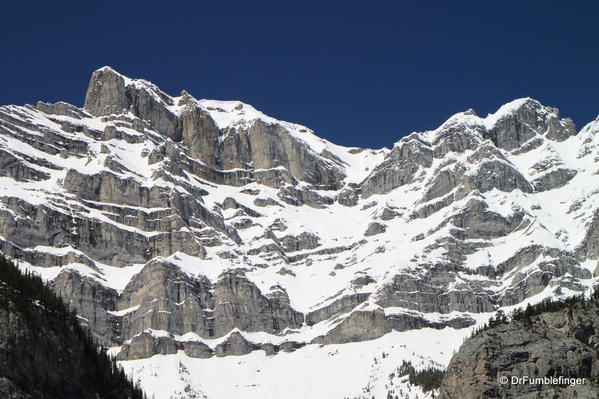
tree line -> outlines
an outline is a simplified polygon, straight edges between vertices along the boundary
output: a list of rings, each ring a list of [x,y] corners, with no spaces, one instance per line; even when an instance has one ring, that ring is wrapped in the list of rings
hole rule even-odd
[[[588,298],[583,294],[557,299],[548,298],[534,305],[529,304],[524,308],[520,308],[515,310],[509,315],[500,309],[496,313],[491,319],[473,332],[472,336],[475,336],[488,329],[504,324],[512,322],[520,322],[526,325],[531,325],[534,317],[549,312],[555,312],[567,309],[571,316],[574,309],[578,307],[585,309],[592,306],[599,307],[599,287],[591,293]]]
[[[89,329],[83,327],[78,323],[76,311],[71,308],[37,275],[31,272],[23,272],[12,262],[0,255],[0,286],[2,293],[0,297],[0,309],[7,309],[10,303],[14,304],[17,310],[28,323],[34,328],[41,327],[44,319],[43,312],[47,312],[53,316],[63,321],[67,328],[71,331],[82,346],[85,359],[95,371],[95,381],[79,382],[92,384],[99,397],[103,399],[147,399],[141,388],[131,381],[112,357],[108,355],[106,349],[96,343]],[[62,388],[43,386],[45,381],[36,381],[37,386],[27,386],[33,392],[42,392],[46,389],[51,391]]]

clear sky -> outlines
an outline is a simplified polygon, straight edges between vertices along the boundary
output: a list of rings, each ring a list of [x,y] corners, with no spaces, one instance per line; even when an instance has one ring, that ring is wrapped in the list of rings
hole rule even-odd
[[[599,1],[590,1],[408,1],[390,0],[352,1],[139,1],[18,1],[2,2],[0,32],[0,104],[19,104],[63,100],[81,106],[91,72],[108,64],[126,75],[151,80],[169,94],[178,95],[183,88],[198,98],[246,101],[272,117],[308,125],[321,136],[341,145],[374,147],[389,146],[407,133],[435,128],[454,113],[472,108],[482,117],[514,98],[530,96],[561,110],[562,116],[572,117],[579,128],[599,114]]]

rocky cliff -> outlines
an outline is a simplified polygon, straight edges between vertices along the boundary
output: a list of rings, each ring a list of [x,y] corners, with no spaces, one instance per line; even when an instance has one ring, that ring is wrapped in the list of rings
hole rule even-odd
[[[520,313],[513,322],[502,322],[477,334],[465,342],[450,362],[440,390],[440,399],[462,398],[467,399],[498,398],[596,398],[599,392],[599,290],[591,300],[576,300],[545,306],[556,308],[534,313],[532,308]],[[553,382],[534,383],[538,379],[557,379]]]
[[[543,297],[582,292],[592,285],[599,255],[598,189],[593,183],[599,168],[599,119],[579,130],[556,110],[529,98],[514,100],[484,118],[470,110],[454,115],[437,129],[406,135],[390,149],[343,148],[320,138],[307,127],[275,119],[242,102],[197,99],[186,92],[171,97],[149,81],[128,78],[106,66],[93,73],[82,109],[66,103],[0,107],[0,251],[50,282],[55,290],[77,309],[98,340],[116,352],[121,360],[147,359],[155,355],[175,355],[182,351],[190,358],[209,359],[257,352],[271,354],[309,351],[304,347],[376,341],[390,334],[426,329],[440,332],[466,329],[500,308]]]

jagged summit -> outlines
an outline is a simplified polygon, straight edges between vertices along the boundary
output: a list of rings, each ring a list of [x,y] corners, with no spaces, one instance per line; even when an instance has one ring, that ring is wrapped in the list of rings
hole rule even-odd
[[[297,373],[291,368],[309,358],[323,368],[303,371],[313,377],[335,375],[343,365],[353,365],[380,352],[391,353],[371,365],[388,377],[404,355],[427,364],[449,362],[448,356],[430,357],[430,349],[450,354],[477,323],[486,320],[493,312],[549,297],[583,292],[594,283],[599,251],[599,190],[594,183],[599,165],[599,123],[591,122],[577,135],[571,120],[560,118],[558,111],[531,99],[518,99],[483,118],[470,111],[456,114],[438,128],[409,134],[389,151],[341,147],[318,137],[309,128],[274,119],[241,102],[196,99],[186,92],[174,98],[147,81],[127,78],[108,67],[93,73],[83,110],[65,103],[0,107],[0,251],[52,282],[54,289],[74,305],[95,334],[158,397],[201,395],[222,398],[222,388],[197,381],[216,380],[222,363],[237,369],[225,395],[241,396],[259,368],[265,376]],[[350,367],[355,386],[336,385],[317,397],[353,397],[370,383],[383,388],[389,381],[370,381],[365,367]],[[265,392],[286,392],[286,397],[300,398],[302,393],[283,389],[293,381],[264,377]],[[331,354],[329,344],[351,343],[353,349]],[[174,376],[164,384],[158,371]]]
[[[106,66],[101,67],[94,71],[94,73],[99,72],[110,72],[114,73],[119,74],[114,68],[108,65],[104,65]]]
[[[115,113],[130,112],[134,115],[150,122],[162,133],[176,141],[181,140],[183,127],[182,116],[198,112],[219,130],[241,128],[248,129],[255,123],[283,126],[286,130],[310,145],[317,154],[334,147],[339,147],[318,137],[307,127],[278,120],[268,116],[251,106],[240,101],[198,100],[185,91],[178,97],[169,96],[152,83],[142,79],[130,79],[108,66],[104,66],[93,73],[87,93],[84,108],[94,115],[100,116]],[[544,106],[538,101],[528,97],[514,100],[502,106],[495,112],[484,118],[478,116],[472,109],[453,115],[438,128],[432,131],[436,134],[442,133],[455,125],[471,127],[476,130],[482,127],[488,132],[481,132],[486,138],[490,138],[500,147],[516,148],[529,139],[533,129],[540,131],[554,139],[564,139],[575,133],[575,126],[570,119],[559,119],[559,113],[557,109]],[[495,137],[494,129],[497,123],[510,124],[508,136]],[[546,125],[544,131],[539,124]],[[524,140],[519,138],[522,132]],[[526,126],[532,127],[527,132]],[[401,144],[401,140],[395,144]]]
[[[280,124],[284,123],[290,126],[294,124],[277,120],[264,114],[248,104],[238,101],[229,101],[197,99],[184,90],[179,97],[171,96],[165,93],[152,83],[143,79],[132,79],[118,72],[111,67],[105,66],[93,72],[87,92],[84,108],[97,116],[122,113],[130,111],[137,116],[142,115],[152,116],[150,111],[138,104],[145,103],[145,107],[161,111],[166,111],[178,116],[184,112],[189,111],[189,107],[196,107],[207,111],[210,116],[214,118],[219,128],[223,129],[245,123],[246,125],[259,120],[271,124]],[[298,130],[302,129],[307,132],[311,130],[304,126],[295,125]],[[163,116],[160,112],[155,116],[159,118]],[[160,122],[151,118],[152,122],[158,123]]]
[[[460,125],[466,127],[478,128],[483,127],[485,130],[492,131],[498,123],[518,125],[529,125],[533,130],[538,130],[539,124],[547,125],[547,129],[539,131],[542,134],[548,134],[554,138],[564,139],[576,133],[574,124],[570,118],[560,119],[558,108],[553,108],[542,105],[539,101],[527,97],[516,99],[503,105],[495,112],[489,114],[485,117],[479,117],[473,109],[458,113],[452,116],[438,128],[432,132],[439,133],[454,125]],[[555,130],[565,130],[566,131],[557,133]],[[514,126],[515,130],[520,127]],[[551,128],[551,132],[546,130]],[[558,126],[553,126],[557,123]]]
[[[275,119],[240,101],[197,100],[185,91],[180,97],[170,97],[153,84],[141,79],[130,79],[108,67],[103,67],[93,73],[87,93],[84,108],[94,116],[131,115],[145,122],[158,133],[188,146],[191,156],[212,168],[236,174],[240,170],[270,170],[275,179],[270,184],[279,185],[281,181],[291,182],[295,180],[326,187],[341,187],[344,176],[351,182],[357,182],[385,150],[369,150],[364,153],[333,144],[317,136],[307,127]],[[278,167],[283,167],[287,176],[275,171]],[[370,153],[373,161],[364,159]]]

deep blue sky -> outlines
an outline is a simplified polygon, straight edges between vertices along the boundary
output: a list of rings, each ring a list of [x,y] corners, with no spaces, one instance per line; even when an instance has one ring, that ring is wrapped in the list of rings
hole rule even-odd
[[[0,104],[17,104],[64,100],[81,106],[91,71],[108,64],[128,76],[149,79],[171,95],[186,89],[197,98],[238,99],[251,104],[271,116],[308,125],[323,137],[343,145],[379,147],[388,146],[410,131],[433,129],[453,114],[473,107],[482,117],[510,99],[529,96],[561,109],[562,115],[572,117],[579,127],[599,115],[599,2],[503,1],[499,2],[405,1],[201,1],[138,2],[122,1],[4,1],[0,29]]]

